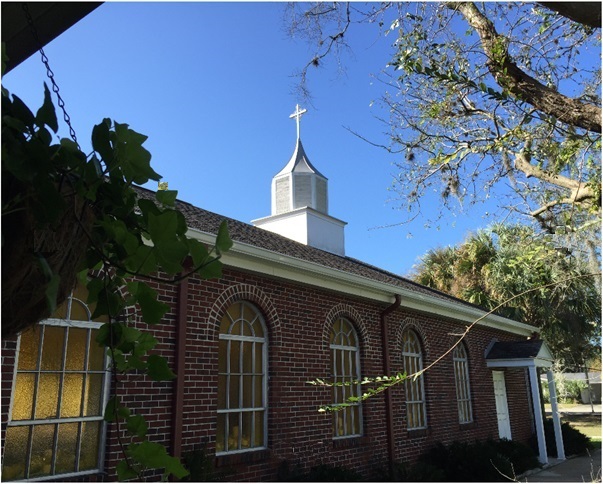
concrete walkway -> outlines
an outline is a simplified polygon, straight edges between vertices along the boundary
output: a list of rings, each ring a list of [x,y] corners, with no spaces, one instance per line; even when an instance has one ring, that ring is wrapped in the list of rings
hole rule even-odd
[[[563,461],[550,458],[548,467],[530,474],[519,479],[520,482],[575,482],[579,483],[586,482],[601,482],[602,475],[601,466],[601,449],[596,449],[591,451],[591,455],[581,456],[570,458]]]

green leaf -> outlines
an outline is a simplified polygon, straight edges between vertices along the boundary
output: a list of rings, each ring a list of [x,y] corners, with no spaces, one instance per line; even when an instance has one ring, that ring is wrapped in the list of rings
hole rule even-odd
[[[189,474],[182,465],[179,460],[173,457],[169,456],[164,446],[157,443],[146,441],[141,442],[128,445],[128,453],[132,458],[146,468],[164,469],[166,474],[173,474],[177,479],[181,479]]]
[[[126,372],[131,369],[130,365],[126,357],[123,352],[116,348],[110,351],[111,362],[115,369],[119,372]]]
[[[129,409],[121,405],[118,396],[114,396],[110,398],[105,407],[104,420],[108,422],[113,422],[117,419],[122,418],[127,418],[131,415]]]
[[[141,359],[138,355],[133,353],[133,354],[128,357],[126,362],[129,369],[142,370],[146,371],[147,367],[147,363]],[[134,347],[134,351],[135,353],[138,347],[138,346]]]
[[[165,205],[170,206],[174,206],[177,197],[178,191],[176,190],[160,190],[156,192],[156,197],[159,202]]]
[[[43,146],[48,147],[49,147],[52,141],[52,137],[48,130],[44,127],[40,127],[36,134],[36,136]]]
[[[2,124],[15,130],[20,133],[27,133],[28,129],[26,125],[19,119],[5,114],[2,118]],[[4,133],[2,137],[6,136]]]
[[[135,252],[130,257],[125,260],[125,266],[134,272],[141,274],[148,274],[157,270],[157,262],[154,247],[143,245],[139,245]]]
[[[99,345],[108,347],[113,346],[117,346],[120,342],[122,337],[123,329],[123,324],[116,322],[112,322],[103,324],[99,329],[97,334],[95,340]]]
[[[133,354],[137,356],[141,356],[156,346],[158,342],[158,340],[148,332],[142,332],[137,342],[137,344]]]
[[[105,287],[103,287],[99,293],[96,307],[92,315],[92,319],[96,319],[102,316],[106,316],[115,317],[121,313],[125,306],[125,300],[119,293],[112,291]]]
[[[86,302],[89,304],[95,304],[98,300],[99,294],[102,290],[104,286],[104,281],[100,278],[93,278],[87,279],[88,276],[88,270],[84,270],[86,271],[82,271],[83,275],[87,280],[86,285],[87,290],[88,294]]]
[[[44,101],[42,105],[37,112],[35,120],[36,124],[41,128],[46,125],[52,129],[55,134],[58,130],[58,123],[54,106],[52,102],[51,95],[46,83],[44,83]]]
[[[155,245],[155,253],[157,258],[157,262],[168,272],[174,274],[182,271],[182,265],[185,258],[188,254],[188,246],[185,241],[175,240],[171,240],[169,241],[162,241]]]
[[[92,147],[101,157],[106,164],[110,167],[112,166],[114,158],[113,148],[110,139],[110,133],[111,119],[106,118],[99,124],[94,126],[92,132]]]
[[[155,381],[166,381],[173,380],[176,376],[171,370],[168,365],[167,361],[164,357],[157,355],[150,355],[147,360],[148,370],[148,374],[151,379]]]
[[[32,210],[39,222],[46,222],[52,224],[58,222],[63,214],[66,207],[65,199],[61,195],[57,188],[56,184],[51,181],[48,177],[37,176],[34,182],[34,186],[38,200]]]
[[[124,459],[118,463],[116,469],[119,482],[120,481],[125,481],[134,479],[138,477],[138,474],[129,466],[127,461]]]
[[[160,324],[162,318],[169,309],[168,305],[157,300],[157,292],[146,284],[142,282],[128,284],[130,290],[136,298],[140,306],[143,320],[150,325]]]
[[[173,239],[175,233],[178,225],[176,212],[170,210],[157,215],[153,213],[148,213],[148,226],[149,234],[154,244],[156,245],[162,241]]]
[[[3,77],[5,73],[6,69],[6,66],[9,61],[9,58],[6,53],[6,46],[5,42],[1,42],[1,76]]]
[[[162,177],[152,169],[150,164],[151,154],[141,145],[146,141],[147,137],[130,129],[127,124],[114,123],[116,143],[116,155],[118,163],[125,178],[128,183],[132,182],[141,185],[151,180],[159,181]]]
[[[35,119],[33,114],[30,110],[21,99],[17,96],[13,94],[12,96],[13,100],[12,105],[12,113],[14,117],[22,121],[28,127],[33,130]]]
[[[223,265],[219,259],[213,259],[208,263],[200,268],[197,272],[203,279],[213,279],[218,278],[222,276],[222,269]]]
[[[187,241],[189,249],[193,262],[194,267],[199,266],[206,261],[209,256],[209,253],[205,245],[196,239],[188,238]]]
[[[130,415],[126,420],[126,426],[128,432],[141,438],[145,438],[148,428],[147,423],[142,415]]]
[[[230,238],[229,235],[226,221],[222,221],[220,225],[216,239],[215,247],[218,254],[220,255],[224,252],[228,251],[232,247],[233,243]]]
[[[153,214],[157,216],[161,214],[161,210],[157,206],[152,200],[144,199],[138,199],[138,205],[144,217],[148,218],[149,214]]]

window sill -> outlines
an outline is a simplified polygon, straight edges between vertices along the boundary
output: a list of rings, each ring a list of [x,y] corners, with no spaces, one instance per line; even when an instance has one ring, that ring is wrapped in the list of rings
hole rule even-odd
[[[215,457],[215,466],[218,467],[231,466],[243,464],[250,464],[266,460],[270,457],[270,453],[269,449],[263,449],[259,450],[251,450],[247,452],[220,455]]]
[[[332,448],[335,449],[347,448],[356,447],[360,447],[368,444],[368,438],[365,436],[355,436],[353,437],[332,439]]]
[[[429,433],[429,428],[422,428],[420,429],[408,429],[407,431],[407,435],[409,439],[418,438],[424,438],[428,436],[430,432]]]
[[[459,429],[462,431],[466,431],[471,430],[477,428],[477,425],[475,421],[471,421],[473,422],[463,423],[459,423]]]

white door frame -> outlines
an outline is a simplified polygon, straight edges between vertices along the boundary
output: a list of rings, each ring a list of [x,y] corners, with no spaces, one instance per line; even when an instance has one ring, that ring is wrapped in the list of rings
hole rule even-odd
[[[492,371],[492,376],[493,380],[497,419],[499,431],[499,438],[504,438],[510,440],[512,440],[510,421],[507,398],[504,371]]]

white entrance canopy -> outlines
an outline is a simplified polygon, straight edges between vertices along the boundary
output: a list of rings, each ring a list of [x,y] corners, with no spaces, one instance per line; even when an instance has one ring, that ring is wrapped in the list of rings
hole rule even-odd
[[[546,368],[549,387],[551,404],[558,458],[564,461],[565,455],[560,423],[554,379],[551,369],[554,359],[549,349],[542,340],[534,339],[512,342],[495,342],[486,356],[487,368],[527,368],[529,373],[532,399],[539,453],[539,461],[543,464],[547,464],[548,460],[539,388],[539,380],[537,368]]]

